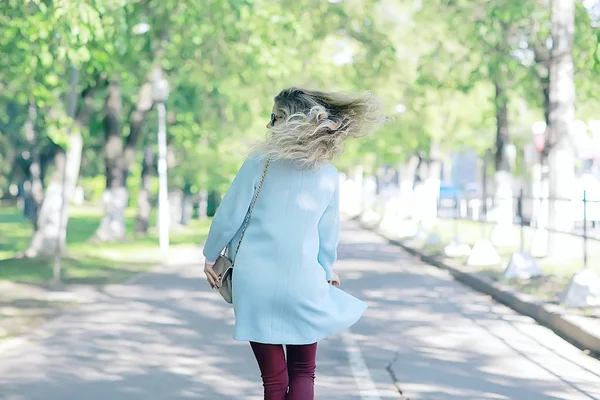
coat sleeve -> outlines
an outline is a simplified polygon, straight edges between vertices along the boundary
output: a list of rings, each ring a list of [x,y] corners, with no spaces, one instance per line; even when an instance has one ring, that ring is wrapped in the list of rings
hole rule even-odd
[[[207,262],[212,263],[216,260],[227,245],[233,238],[242,225],[248,211],[253,198],[257,182],[258,166],[258,160],[254,157],[249,157],[241,167],[230,187],[223,199],[213,219],[204,248],[203,253],[206,258]]]
[[[337,258],[337,249],[339,241],[339,232],[340,228],[339,213],[339,181],[336,180],[336,186],[332,197],[327,207],[318,224],[319,242],[319,246],[318,261],[325,271],[327,280],[331,280],[333,271],[333,265]]]

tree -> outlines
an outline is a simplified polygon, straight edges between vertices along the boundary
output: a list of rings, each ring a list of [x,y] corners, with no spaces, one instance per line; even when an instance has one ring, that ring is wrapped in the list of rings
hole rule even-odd
[[[82,149],[82,134],[87,128],[92,112],[91,105],[97,82],[94,76],[86,75],[79,79],[81,66],[89,60],[90,54],[87,45],[92,40],[101,38],[103,33],[100,15],[97,7],[103,7],[101,3],[91,4],[85,1],[72,2],[68,8],[59,3],[27,2],[10,1],[2,15],[8,15],[5,26],[8,38],[2,42],[2,53],[11,55],[3,59],[4,82],[10,82],[9,91],[22,94],[17,99],[22,104],[35,104],[43,116],[46,127],[46,134],[63,149],[56,152],[52,166],[53,170],[37,220],[37,224],[31,245],[26,254],[32,256],[60,253],[65,243],[68,214],[66,210],[67,200],[74,190],[77,181]],[[79,35],[71,35],[74,29]],[[62,101],[52,101],[58,98]]]
[[[390,54],[380,49],[387,49],[384,35],[367,22],[364,23],[354,5],[322,3],[315,7],[307,7],[312,2],[286,2],[286,7],[267,1],[257,1],[241,5],[236,2],[218,2],[209,6],[210,12],[204,19],[203,31],[191,41],[177,31],[171,36],[165,58],[169,58],[172,50],[179,54],[184,50],[191,55],[175,68],[167,69],[173,88],[173,94],[168,104],[175,122],[169,127],[170,146],[176,150],[176,165],[170,165],[169,181],[173,188],[187,188],[191,193],[212,192],[211,198],[218,198],[218,193],[225,190],[241,160],[241,154],[248,143],[261,138],[272,106],[272,97],[286,85],[316,86],[326,89],[356,89],[364,80],[363,76],[355,77],[355,69],[373,75],[373,70],[355,68],[350,65],[335,66],[332,50],[337,40],[346,40],[353,48],[355,61],[360,62],[389,58]]]
[[[575,88],[573,50],[575,23],[575,5],[573,1],[567,0],[552,0],[552,47],[549,66],[549,98],[547,142],[549,146],[549,193],[551,199],[569,198],[573,192],[568,184],[574,180],[574,150],[570,134],[575,118]],[[549,220],[550,226],[555,229],[571,229],[573,223],[567,218],[561,218],[562,201],[551,200]],[[556,247],[555,236],[550,234],[549,250]]]
[[[495,130],[494,151],[496,211],[495,218],[499,221],[512,222],[512,193],[511,160],[507,157],[508,147],[511,143],[510,130],[515,125],[510,123],[510,99],[518,96],[515,87],[520,87],[522,81],[528,78],[527,69],[522,65],[523,55],[520,45],[529,20],[532,6],[531,2],[506,0],[492,3],[483,1],[431,2],[422,9],[423,17],[434,15],[437,19],[442,12],[444,23],[448,24],[450,35],[461,43],[458,51],[452,51],[451,40],[440,35],[437,39],[439,45],[434,54],[436,58],[440,48],[447,51],[458,67],[453,73],[442,78],[444,84],[453,86],[462,91],[471,91],[478,82],[490,87],[489,99],[494,108]]]
[[[528,47],[535,56],[531,67],[537,79],[539,97],[541,101],[546,128],[544,147],[540,155],[540,161],[545,171],[542,177],[542,212],[538,225],[545,228],[547,223],[553,229],[570,230],[573,225],[571,214],[562,210],[568,204],[563,199],[570,199],[573,194],[572,185],[575,180],[574,168],[576,161],[571,132],[576,113],[582,118],[591,117],[590,109],[596,108],[598,103],[596,96],[592,94],[600,88],[594,76],[594,55],[597,46],[595,22],[591,19],[593,14],[587,11],[583,4],[556,0],[536,2],[537,6],[528,39]],[[557,250],[555,235],[548,235],[544,252],[548,255]],[[575,110],[575,94],[576,90],[578,95],[577,108]]]

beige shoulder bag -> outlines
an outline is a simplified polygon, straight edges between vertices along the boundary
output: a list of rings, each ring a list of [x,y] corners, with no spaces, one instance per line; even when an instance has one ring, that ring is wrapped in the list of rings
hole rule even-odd
[[[250,207],[245,219],[240,238],[236,250],[232,259],[230,259],[226,256],[227,248],[225,250],[224,254],[220,255],[213,267],[214,272],[222,279],[218,290],[227,303],[233,303],[232,290],[232,276],[235,260],[245,233],[253,210],[261,190],[270,164],[270,160],[267,160],[262,176]]]

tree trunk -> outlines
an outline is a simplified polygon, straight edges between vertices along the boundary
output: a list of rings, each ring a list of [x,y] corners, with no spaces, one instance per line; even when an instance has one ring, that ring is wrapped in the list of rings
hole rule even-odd
[[[221,199],[220,193],[215,190],[213,190],[209,192],[207,200],[207,216],[212,218],[215,214],[219,206]]]
[[[183,190],[183,193],[181,207],[182,211],[181,220],[181,225],[188,225],[191,220],[193,216],[193,196],[191,190],[191,186],[188,184],[186,184]]]
[[[208,218],[207,213],[208,197],[208,193],[205,189],[201,189],[199,192],[198,197],[198,219],[201,220],[205,220]]]
[[[574,170],[575,160],[570,131],[574,120],[575,102],[574,67],[572,53],[574,33],[574,25],[575,3],[571,0],[552,0],[552,29],[553,47],[551,51],[550,69],[549,98],[550,103],[547,146],[548,150],[550,207],[548,220],[550,228],[561,230],[571,230],[573,226],[573,219],[569,210],[571,206],[569,202],[553,200],[570,198],[573,194]],[[555,235],[549,235],[548,248],[549,252],[560,251]]]
[[[498,78],[495,83],[495,101],[496,123],[496,140],[495,163],[495,170],[510,172],[510,166],[506,154],[506,147],[509,143],[508,98],[508,97],[504,83]]]
[[[175,230],[181,228],[181,223],[183,216],[183,211],[182,207],[183,201],[183,191],[178,188],[174,188],[169,190],[168,195],[169,217],[169,229]]]
[[[151,109],[153,104],[152,93],[152,87],[151,82],[148,81],[141,86],[138,94],[138,98],[135,109],[130,113],[129,120],[130,132],[127,137],[123,154],[123,167],[124,181],[125,187],[130,170],[136,158],[137,145],[142,134],[143,130],[143,123],[147,114]]]
[[[441,182],[441,167],[442,163],[441,158],[441,149],[439,144],[434,143],[430,145],[429,158],[426,164],[426,169],[425,178],[423,184],[423,202],[419,204],[423,208],[422,220],[422,224],[425,229],[430,229],[434,227],[437,221],[437,213]]]
[[[366,211],[365,190],[365,173],[363,165],[359,165],[354,168],[352,180],[355,182],[353,196],[350,197],[350,206],[345,209],[350,210],[352,215],[360,215]],[[340,200],[340,209],[342,206],[345,202],[342,197]],[[208,215],[210,216],[210,211]]]
[[[136,226],[136,234],[145,235],[148,233],[150,212],[152,207],[150,202],[151,184],[151,180],[153,173],[156,168],[154,158],[154,153],[151,146],[145,146],[143,153],[143,162],[141,174],[141,183],[140,192],[138,196],[138,212]]]
[[[510,143],[508,112],[508,96],[503,82],[499,78],[495,83],[495,101],[496,123],[496,138],[495,161],[495,207],[498,214],[496,217],[499,222],[512,222],[512,183],[511,166],[507,154],[507,148]]]
[[[113,79],[108,86],[104,106],[105,116],[104,120],[105,138],[104,150],[106,173],[106,187],[103,197],[104,215],[94,237],[102,241],[113,241],[122,240],[125,236],[125,210],[128,199],[128,194],[124,184],[123,145],[121,130],[122,97],[119,83]]]
[[[533,239],[531,249],[531,254],[538,259],[547,255],[549,251],[550,238],[548,233],[550,208],[548,199],[549,195],[549,163],[548,152],[551,146],[549,142],[550,108],[550,76],[549,72],[550,66],[550,52],[546,55],[539,45],[536,51],[536,57],[539,63],[543,63],[546,68],[539,75],[542,91],[544,110],[544,120],[546,124],[546,129],[544,135],[544,148],[539,154],[538,164],[534,165],[532,176],[533,185],[531,194],[533,198],[531,206],[531,222],[533,222],[536,228]]]
[[[127,206],[129,197],[126,183],[130,172],[131,165],[135,162],[137,146],[143,130],[143,123],[148,112],[152,107],[153,103],[152,96],[152,87],[150,82],[144,83],[140,88],[136,105],[129,117],[129,133],[123,146],[120,120],[122,109],[122,104],[120,88],[118,82],[112,82],[109,86],[105,106],[106,115],[105,120],[106,141],[105,146],[106,174],[107,181],[106,190],[103,196],[104,208],[104,215],[96,234],[96,238],[103,241],[114,241],[123,239],[126,233],[124,212]],[[138,221],[135,228],[137,233],[147,233],[148,216],[144,204],[142,208],[143,215],[138,215]],[[142,202],[148,201],[148,197],[140,199]],[[141,189],[142,196],[149,195]],[[140,210],[140,203],[138,199],[138,210]]]
[[[105,106],[106,113],[105,122],[106,137],[105,148],[105,156],[107,167],[107,181],[106,190],[103,197],[104,207],[104,215],[96,234],[96,238],[103,241],[110,241],[121,240],[126,234],[124,213],[128,203],[129,197],[127,186],[127,181],[131,167],[136,158],[137,146],[143,132],[143,123],[153,104],[151,79],[162,70],[156,64],[147,78],[146,82],[140,86],[135,107],[129,116],[129,133],[123,146],[123,141],[120,123],[122,104],[120,88],[116,80],[109,85]],[[136,233],[146,233],[148,228],[143,225],[148,222],[148,215],[138,215],[138,220],[136,224]],[[138,210],[140,204],[138,199]]]
[[[69,100],[68,115],[74,118],[76,129],[68,134],[67,151],[57,151],[54,158],[55,167],[45,194],[38,218],[37,228],[33,235],[32,242],[24,254],[28,257],[34,257],[61,254],[65,247],[68,218],[68,201],[74,193],[79,175],[83,143],[81,131],[88,128],[92,110],[92,100],[96,87],[87,88],[82,94],[82,103],[76,114],[76,96],[75,91],[78,73],[74,70],[71,84],[72,92]]]
[[[24,213],[27,218],[33,223],[34,229],[37,229],[37,221],[40,208],[44,198],[39,146],[37,132],[35,127],[35,123],[37,116],[36,104],[30,104],[28,108],[28,118],[24,128],[25,137],[29,147],[29,157],[30,161],[28,174],[29,178],[25,186],[25,202]]]
[[[399,176],[400,212],[399,217],[404,219],[412,217],[415,215],[413,211],[416,207],[416,203],[414,200],[414,193],[416,182],[418,175],[418,170],[420,167],[420,157],[416,154],[411,156],[406,164],[400,166],[399,171]]]
[[[376,190],[375,192],[376,196],[380,196],[382,193],[386,185],[386,174],[387,170],[385,166],[380,166],[376,168],[375,172],[375,176]]]
[[[495,185],[494,208],[488,217],[492,220],[497,222],[492,233],[492,244],[505,247],[514,244],[514,232],[512,232],[513,212],[513,178],[511,172],[511,165],[507,155],[507,151],[510,140],[509,131],[508,108],[508,97],[504,81],[505,77],[501,76],[495,80],[495,97],[496,131],[495,168],[494,181]]]
[[[68,200],[74,194],[80,169],[83,141],[81,135],[72,133],[69,137],[67,152],[61,151],[56,154],[54,162],[55,167],[42,204],[38,218],[37,229],[34,234],[30,247],[26,252],[27,257],[49,256],[63,251],[66,243],[66,228],[68,220]]]

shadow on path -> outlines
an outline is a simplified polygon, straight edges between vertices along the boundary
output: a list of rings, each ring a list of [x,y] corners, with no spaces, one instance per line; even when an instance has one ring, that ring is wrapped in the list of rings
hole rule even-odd
[[[344,288],[370,304],[364,318],[353,329],[371,372],[391,363],[391,369],[402,391],[411,399],[442,399],[446,400],[471,399],[600,399],[600,364],[531,319],[523,316],[453,280],[447,272],[425,265],[395,246],[349,222],[345,226],[338,273],[342,276]]]
[[[382,400],[401,398],[391,383],[388,365],[404,394],[412,400],[516,399],[521,400],[554,399],[600,399],[600,362],[586,356],[547,329],[454,281],[447,273],[425,265],[371,233],[362,230],[352,223],[344,223],[337,268],[342,279],[343,289],[369,303],[365,316],[351,329]],[[165,268],[143,277],[134,284],[106,286],[97,302],[85,305],[45,326],[27,343],[0,355],[0,400],[120,400],[205,399],[209,400],[262,399],[259,373],[248,345],[232,341],[233,310],[204,281],[199,252],[197,264]],[[317,376],[317,400],[361,400],[348,360],[347,349],[338,335],[320,343]]]

